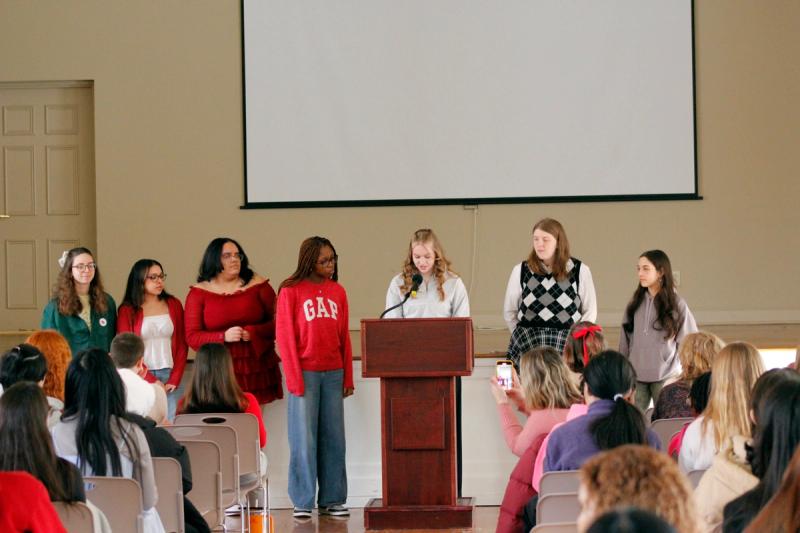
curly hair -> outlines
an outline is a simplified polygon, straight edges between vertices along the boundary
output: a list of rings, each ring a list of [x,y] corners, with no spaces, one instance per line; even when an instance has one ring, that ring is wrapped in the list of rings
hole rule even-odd
[[[86,247],[76,247],[68,251],[56,281],[53,292],[53,297],[58,303],[58,310],[62,315],[75,316],[81,312],[82,306],[76,290],[72,270],[75,257],[84,254],[88,254],[94,259],[94,254]],[[89,288],[89,299],[91,308],[98,314],[104,314],[108,308],[106,296],[101,279],[99,267],[95,266],[95,272]]]
[[[675,461],[665,454],[646,446],[638,445],[624,445],[596,455],[583,464],[579,472],[581,487],[586,502],[590,502],[596,517],[619,506],[631,506],[652,512],[672,525],[681,533],[694,533],[699,531],[697,515],[692,496],[692,489],[687,478],[681,473]]]
[[[72,356],[70,347],[66,339],[58,332],[54,330],[37,330],[27,338],[25,342],[38,348],[43,354],[47,362],[47,372],[44,380],[43,389],[46,395],[63,401],[66,372]]]
[[[700,331],[700,332],[687,334],[680,344],[678,355],[683,370],[680,379],[684,381],[692,381],[704,373],[711,370],[712,362],[716,356],[725,345],[724,341],[712,333]]]
[[[412,276],[419,272],[413,262],[413,248],[418,245],[424,245],[431,246],[434,252],[435,258],[433,271],[438,284],[438,290],[440,301],[444,301],[445,295],[443,286],[448,274],[457,275],[451,268],[451,263],[445,255],[444,250],[438,238],[432,229],[423,228],[415,231],[410,241],[408,249],[408,253],[403,265],[402,270],[403,283],[400,288],[401,293],[407,292],[412,286]]]

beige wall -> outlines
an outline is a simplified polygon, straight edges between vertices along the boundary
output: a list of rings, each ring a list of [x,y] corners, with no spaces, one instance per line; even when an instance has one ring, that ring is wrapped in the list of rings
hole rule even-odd
[[[161,259],[169,273],[169,288],[182,298],[193,279],[203,248],[214,235],[231,235],[244,245],[258,271],[278,283],[293,269],[299,241],[310,234],[324,234],[333,240],[341,257],[342,281],[349,291],[354,319],[380,313],[387,282],[400,266],[410,231],[421,226],[435,227],[456,267],[472,286],[471,299],[477,326],[499,326],[502,296],[511,266],[527,254],[531,224],[543,215],[558,218],[566,225],[575,255],[591,265],[597,286],[601,322],[615,325],[636,282],[633,267],[640,251],[657,247],[665,249],[682,275],[681,291],[702,322],[800,321],[796,278],[800,256],[800,211],[796,206],[800,188],[800,90],[800,32],[800,4],[794,0],[697,0],[696,5],[697,124],[701,201],[480,206],[477,216],[477,269],[471,271],[473,214],[459,206],[270,210],[239,210],[243,200],[243,159],[240,21],[239,0],[107,1],[4,1],[0,21],[0,81],[91,79],[95,84],[98,257],[109,291],[119,299],[130,263],[144,255]]]

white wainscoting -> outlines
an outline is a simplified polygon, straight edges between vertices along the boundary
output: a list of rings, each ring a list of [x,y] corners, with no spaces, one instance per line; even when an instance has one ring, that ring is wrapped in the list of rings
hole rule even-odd
[[[462,412],[464,468],[463,495],[474,497],[477,505],[499,505],[510,473],[516,463],[516,459],[506,446],[502,435],[494,401],[490,391],[488,379],[494,373],[495,359],[477,359],[473,375],[462,379]],[[348,506],[363,507],[369,499],[381,496],[380,380],[374,378],[362,379],[360,361],[354,361],[354,370],[356,393],[345,401],[345,417],[347,448],[347,467],[349,490]],[[286,399],[268,404],[264,409],[264,416],[269,438],[267,448],[271,503],[272,508],[288,508],[292,506],[287,491],[289,457],[286,416]]]

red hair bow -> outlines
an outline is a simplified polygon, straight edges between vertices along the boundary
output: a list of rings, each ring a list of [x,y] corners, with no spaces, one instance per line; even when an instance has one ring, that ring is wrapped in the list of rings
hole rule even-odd
[[[584,368],[588,363],[589,357],[586,342],[586,336],[593,338],[596,332],[602,332],[602,327],[598,325],[593,325],[586,327],[574,331],[572,335],[574,339],[582,339],[583,351],[583,360]]]

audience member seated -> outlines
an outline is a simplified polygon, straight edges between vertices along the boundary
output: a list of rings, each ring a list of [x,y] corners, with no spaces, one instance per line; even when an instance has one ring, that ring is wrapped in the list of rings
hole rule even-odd
[[[531,485],[533,461],[544,437],[556,423],[564,421],[571,405],[582,401],[582,397],[572,380],[571,374],[559,353],[551,347],[541,346],[522,355],[519,361],[521,380],[512,369],[513,387],[509,390],[504,390],[495,376],[491,378],[491,389],[496,402],[505,439],[512,452],[521,458],[511,475],[505,492],[498,519],[497,532],[522,531],[522,512],[525,505],[535,493]],[[510,407],[510,400],[514,401],[518,409],[528,416],[523,429]]]
[[[125,400],[125,388],[108,354],[100,349],[93,348],[78,353],[68,367],[65,389],[65,409],[61,420],[52,430],[55,451],[60,456],[76,464],[84,476],[121,476],[135,479],[141,485],[144,513],[144,532],[163,532],[163,526],[156,510],[157,494],[151,457],[147,441],[140,428],[126,419]]]
[[[781,484],[778,490],[772,498],[745,530],[745,533],[786,533],[800,531],[800,446],[798,446],[794,453],[791,461],[787,467]]]
[[[0,471],[25,471],[36,477],[45,487],[52,501],[73,502],[86,500],[81,474],[73,464],[56,456],[46,424],[48,413],[48,406],[43,392],[37,384],[29,381],[21,381],[8,388],[0,399]]]
[[[666,455],[646,446],[638,445],[625,445],[596,455],[590,459],[581,467],[578,497],[582,507],[578,520],[578,531],[587,531],[588,525],[604,513],[617,508],[630,506],[653,513],[682,533],[699,532],[697,516],[691,496],[691,487],[686,477],[682,475],[674,461]],[[602,531],[617,531],[615,528]]]
[[[40,350],[32,345],[23,343],[14,347],[4,354],[0,362],[0,394],[17,382],[24,381],[34,382],[41,387],[44,383],[47,372],[47,360]],[[47,401],[49,408],[47,424],[50,428],[57,423],[63,408],[63,403],[58,399],[47,396]]]
[[[702,415],[690,424],[684,435],[679,454],[679,465],[684,472],[707,469],[711,466],[713,458],[725,443],[735,436],[750,437],[751,430],[748,414],[750,395],[755,382],[764,371],[764,367],[760,354],[753,345],[743,342],[735,342],[724,346],[712,363],[712,380],[709,402]]]
[[[241,413],[246,412],[255,415],[258,420],[260,433],[260,443],[262,448],[266,446],[267,436],[260,408],[255,396],[251,393],[242,391],[235,377],[232,359],[230,353],[224,345],[215,343],[209,343],[201,346],[195,356],[192,381],[178,405],[178,414],[187,413]]]
[[[586,531],[587,533],[677,533],[676,529],[653,513],[631,507],[621,507],[606,513],[599,517]]]
[[[574,324],[570,329],[563,350],[563,358],[568,367],[573,374],[576,383],[580,388],[580,378],[585,367],[590,359],[607,348],[601,326],[589,321],[581,321]]]
[[[148,417],[160,424],[167,418],[167,397],[163,386],[159,383],[148,383],[143,377],[147,372],[144,367],[144,343],[141,338],[132,333],[121,333],[112,340],[110,354],[124,385],[126,393],[126,411]]]
[[[724,346],[724,342],[713,333],[702,332],[688,334],[680,344],[678,353],[682,371],[677,381],[664,387],[659,395],[652,414],[651,420],[688,417],[697,416],[687,402],[692,382],[702,374],[711,370],[712,362],[718,353]]]
[[[58,533],[67,533],[61,522],[59,517],[48,496],[48,492],[41,482],[27,472],[0,472],[0,531],[7,532]]]
[[[800,376],[792,370],[774,371],[785,377],[766,391],[762,399],[753,409],[754,434],[752,445],[748,447],[747,458],[753,474],[758,480],[758,484],[752,489],[727,504],[724,509],[723,531],[727,532],[742,531],[769,501],[778,490],[788,465],[800,442]]]
[[[706,372],[694,379],[691,386],[688,400],[691,408],[693,418],[697,418],[707,406],[710,393],[710,387],[712,376],[711,372]],[[679,433],[672,438],[668,447],[668,454],[677,460],[683,438],[687,429],[691,422],[687,422]]]
[[[757,485],[758,479],[751,472],[751,468],[747,458],[746,447],[747,439],[741,436],[733,436],[714,458],[711,467],[706,471],[697,488],[694,495],[697,508],[709,531],[721,531],[724,505]],[[749,410],[754,426],[753,432],[755,441],[764,441],[763,431],[768,427],[763,423],[759,424],[758,421],[766,422],[767,414],[773,412],[775,400],[774,389],[782,383],[793,380],[800,386],[800,376],[789,370],[775,370],[764,373],[758,380],[753,388]],[[770,441],[777,436],[771,436]],[[788,415],[781,412],[781,416]]]
[[[54,330],[39,330],[30,335],[25,342],[38,348],[42,353],[47,361],[47,371],[43,385],[43,389],[52,406],[50,399],[60,401],[59,409],[63,409],[64,391],[64,386],[66,375],[66,370],[72,357],[68,341],[60,333]]]

